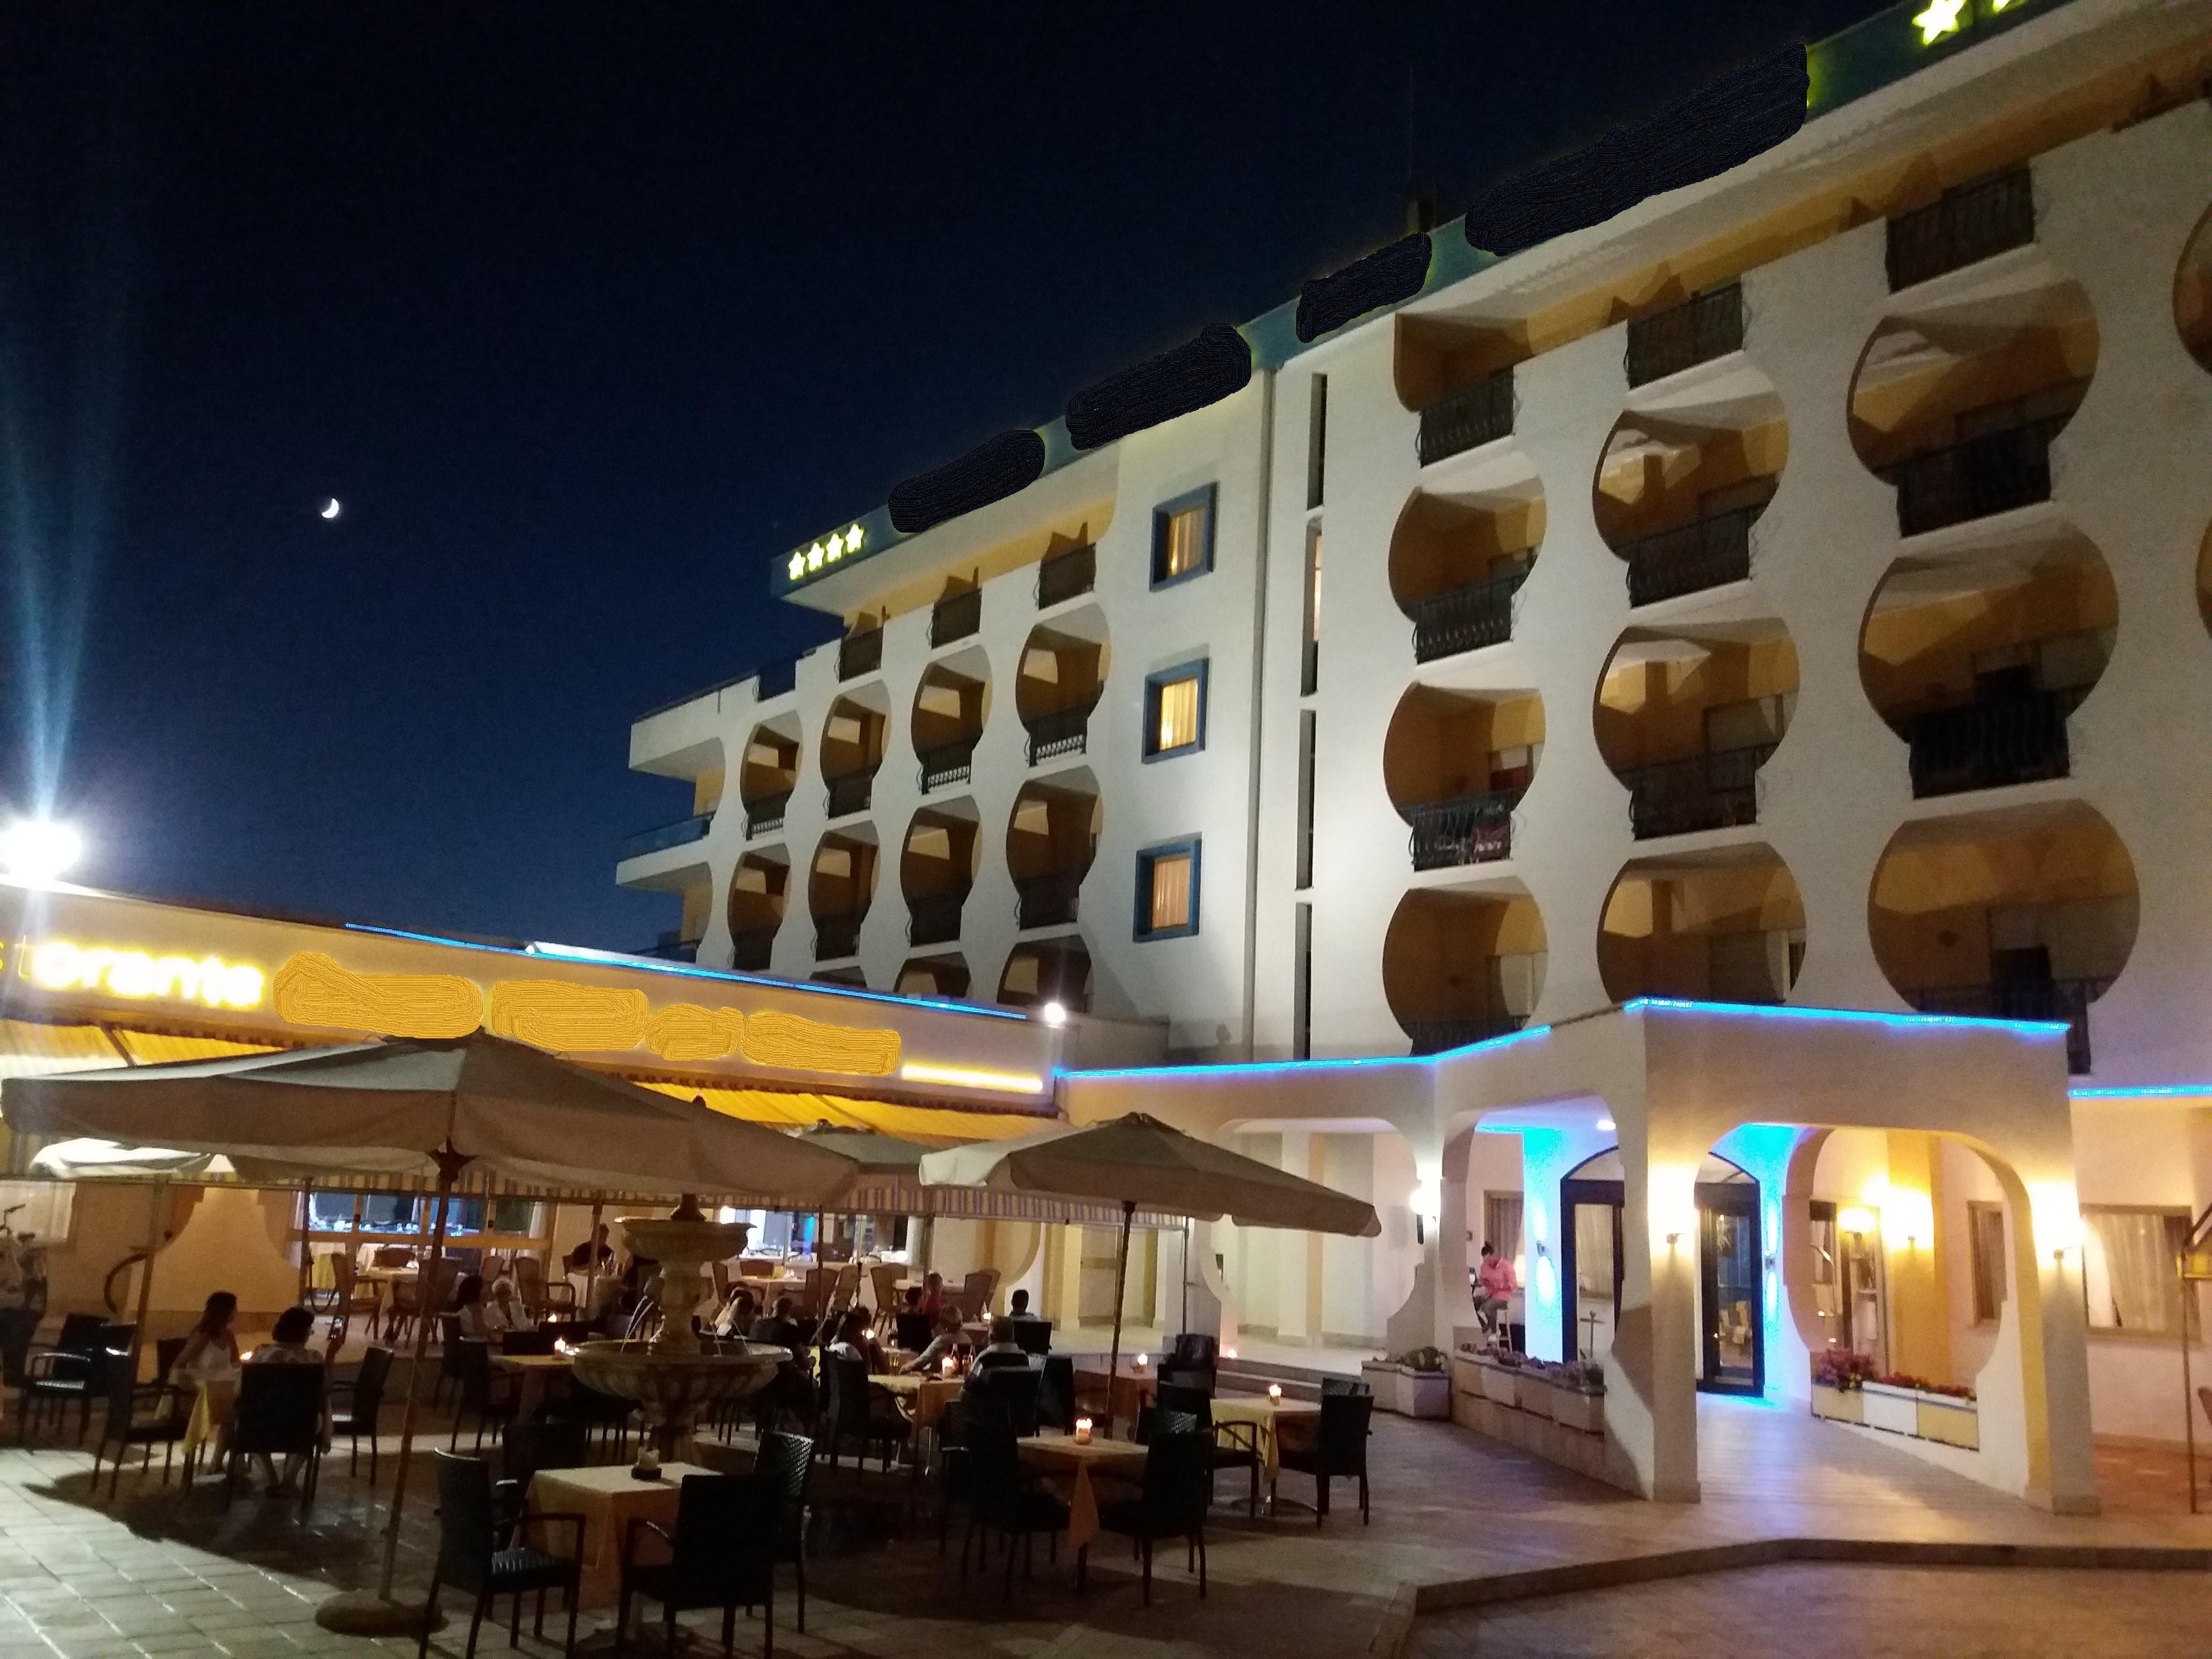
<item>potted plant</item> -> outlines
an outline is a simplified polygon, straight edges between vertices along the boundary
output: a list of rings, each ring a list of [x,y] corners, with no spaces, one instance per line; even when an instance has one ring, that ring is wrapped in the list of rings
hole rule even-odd
[[[1811,1410],[1814,1416],[1857,1424],[1865,1420],[1863,1386],[1873,1370],[1871,1356],[1845,1349],[1832,1348],[1814,1358],[1811,1369]]]
[[[1362,1375],[1380,1408],[1417,1418],[1444,1418],[1449,1415],[1450,1384],[1446,1355],[1435,1347],[1424,1347],[1380,1360],[1363,1362]]]

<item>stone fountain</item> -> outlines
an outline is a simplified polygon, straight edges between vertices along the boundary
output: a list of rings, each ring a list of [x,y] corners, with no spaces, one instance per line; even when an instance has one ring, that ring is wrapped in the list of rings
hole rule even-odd
[[[678,1209],[666,1218],[621,1218],[614,1223],[633,1255],[658,1262],[662,1328],[650,1340],[588,1341],[574,1350],[575,1374],[581,1382],[599,1391],[638,1403],[645,1417],[640,1455],[631,1472],[637,1480],[659,1480],[661,1459],[685,1444],[697,1413],[703,1407],[742,1399],[764,1387],[792,1357],[787,1350],[767,1344],[700,1335],[692,1329],[693,1314],[712,1297],[705,1264],[736,1255],[745,1243],[750,1224],[714,1222],[700,1212],[695,1194],[684,1194]]]

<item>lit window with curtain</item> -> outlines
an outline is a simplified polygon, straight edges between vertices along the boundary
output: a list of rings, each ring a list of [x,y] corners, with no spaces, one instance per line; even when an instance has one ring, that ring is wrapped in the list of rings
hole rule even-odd
[[[1210,485],[1164,503],[1154,510],[1152,586],[1159,587],[1206,573],[1212,567],[1214,487]]]
[[[1149,760],[1193,751],[1204,746],[1206,708],[1206,664],[1197,662],[1164,671],[1146,678],[1144,757]]]
[[[2190,1219],[2186,1212],[2083,1206],[2081,1212],[2084,1226],[2081,1267],[2088,1324],[2091,1329],[2171,1339],[2179,1334],[2184,1309],[2177,1262],[2186,1244]],[[2192,1336],[2198,1322],[2191,1307],[2190,1322]]]
[[[1200,852],[1199,842],[1194,840],[1149,848],[1138,854],[1134,937],[1139,940],[1187,937],[1198,932]]]

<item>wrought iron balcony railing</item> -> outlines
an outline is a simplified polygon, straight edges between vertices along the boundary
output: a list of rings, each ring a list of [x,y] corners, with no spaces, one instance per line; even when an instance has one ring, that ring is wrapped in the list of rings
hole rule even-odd
[[[1750,573],[1750,530],[1757,509],[1747,507],[1707,517],[1635,539],[1626,545],[1631,606],[1639,606],[1747,579]]]
[[[1911,776],[1915,797],[1926,798],[2069,776],[2070,759],[2067,717],[2079,702],[2081,693],[2068,690],[2010,696],[1917,715],[1908,720],[1905,732],[1911,752]]]
[[[1745,321],[1741,284],[1733,283],[1629,324],[1626,360],[1628,384],[1633,388],[1742,349]]]
[[[1523,1028],[1526,1016],[1504,1013],[1486,1013],[1480,1015],[1441,1019],[1419,1019],[1403,1022],[1412,1039],[1412,1053],[1416,1055],[1431,1054],[1505,1036]]]
[[[1632,835],[1642,840],[1757,823],[1756,774],[1778,745],[1768,744],[1713,751],[1632,769],[1622,775],[1631,791],[1630,812]]]
[[[980,586],[940,599],[933,608],[929,641],[933,647],[971,636],[979,631],[982,592]]]
[[[830,780],[827,795],[827,815],[833,819],[867,811],[871,804],[874,769],[871,767],[846,773]]]
[[[712,811],[624,836],[617,844],[617,862],[694,842],[705,839],[715,815]]]
[[[862,632],[848,634],[840,641],[838,661],[839,680],[845,681],[878,671],[881,665],[883,652],[883,629],[878,626]]]
[[[1032,767],[1048,760],[1087,751],[1087,724],[1096,707],[1095,702],[1048,712],[1026,721],[1029,763]]]
[[[1485,580],[1415,601],[1408,609],[1413,623],[1416,661],[1426,662],[1508,641],[1512,633],[1513,599],[1529,573],[1525,564]]]
[[[963,908],[968,895],[964,893],[931,896],[909,899],[908,941],[915,946],[957,941],[961,935]]]
[[[841,915],[817,917],[816,921],[816,956],[817,961],[832,960],[857,954],[860,931],[865,918],[866,910]]]
[[[971,776],[974,750],[980,738],[971,733],[952,742],[918,751],[920,790],[926,794],[948,783],[967,780]]]
[[[1036,602],[1040,610],[1094,590],[1096,569],[1096,550],[1094,545],[1084,544],[1051,554],[1040,562],[1036,586]]]
[[[679,929],[665,932],[659,935],[653,945],[639,954],[658,959],[682,962],[695,962],[700,939],[695,936],[687,936]]]
[[[2031,172],[2024,167],[1996,177],[1947,191],[1938,203],[1888,220],[1887,261],[1890,289],[1894,292],[2034,241],[2036,227]]]
[[[745,803],[745,833],[748,839],[778,831],[783,828],[792,791],[787,788],[779,793],[759,797]]]
[[[1073,924],[1077,921],[1079,894],[1085,873],[1078,872],[1059,872],[1018,880],[1018,929],[1027,929]]]
[[[748,972],[766,972],[770,968],[774,942],[777,933],[775,927],[746,932],[733,933],[732,936],[732,967],[735,970]]]
[[[1420,411],[1418,445],[1419,463],[1425,466],[1487,442],[1510,435],[1514,428],[1514,376],[1510,367],[1472,385],[1447,394]]]
[[[1521,796],[1516,793],[1501,791],[1468,795],[1439,802],[1421,804],[1411,809],[1411,855],[1415,870],[1448,867],[1508,859],[1511,850],[1511,814]]]
[[[2050,417],[1982,434],[1945,447],[1916,454],[1886,469],[1886,477],[1898,489],[1897,509],[1901,535],[1917,535],[2049,500],[2051,490],[2049,445],[2063,426],[2063,417]]]
[[[2069,1073],[2085,1074],[2093,1069],[2088,1013],[2089,1005],[2111,985],[2109,977],[2058,979],[1923,988],[1905,992],[1905,1000],[1922,1012],[2012,1020],[2063,1023],[2068,1026]]]

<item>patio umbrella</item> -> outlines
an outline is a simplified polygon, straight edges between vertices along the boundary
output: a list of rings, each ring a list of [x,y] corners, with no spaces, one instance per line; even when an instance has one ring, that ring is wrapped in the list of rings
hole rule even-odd
[[[442,1256],[448,1200],[461,1171],[472,1166],[549,1196],[735,1194],[807,1208],[838,1199],[854,1177],[853,1161],[823,1147],[578,1066],[531,1046],[480,1032],[450,1041],[389,1039],[119,1070],[8,1079],[0,1088],[0,1112],[15,1134],[117,1142],[114,1164],[143,1167],[189,1153],[226,1157],[246,1182],[295,1182],[307,1174],[435,1178],[437,1201],[429,1260]],[[379,1593],[332,1599],[317,1615],[333,1627],[368,1634],[419,1627],[421,1613],[390,1602],[428,1318],[418,1319]]]
[[[1182,1133],[1140,1112],[1085,1127],[1060,1126],[1018,1139],[957,1147],[923,1158],[920,1174],[926,1185],[976,1187],[1118,1203],[1122,1206],[1108,1389],[1118,1368],[1130,1231],[1137,1209],[1211,1220],[1227,1217],[1238,1224],[1364,1237],[1380,1235],[1379,1218],[1368,1203]]]

